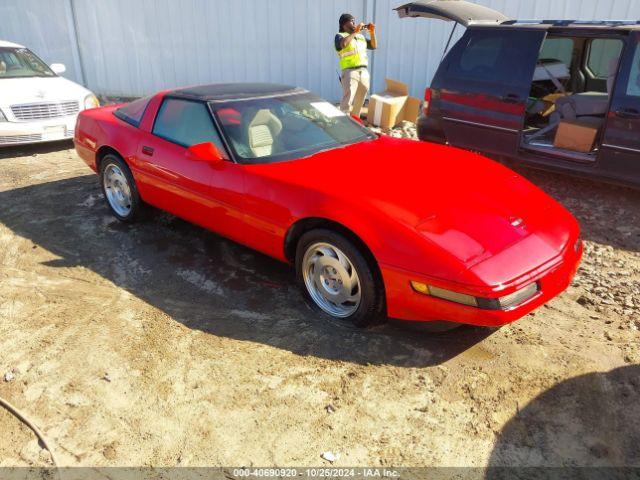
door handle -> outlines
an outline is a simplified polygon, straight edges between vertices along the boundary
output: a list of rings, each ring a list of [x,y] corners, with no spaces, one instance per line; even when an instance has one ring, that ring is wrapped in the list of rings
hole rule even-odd
[[[616,115],[622,118],[624,118],[635,119],[640,118],[640,112],[638,109],[634,108],[626,108],[616,111]]]
[[[501,97],[501,100],[507,103],[519,103],[520,101],[520,96],[516,94],[510,93]]]
[[[145,155],[152,156],[154,152],[154,149],[150,147],[146,146],[143,146],[142,149],[142,153]]]

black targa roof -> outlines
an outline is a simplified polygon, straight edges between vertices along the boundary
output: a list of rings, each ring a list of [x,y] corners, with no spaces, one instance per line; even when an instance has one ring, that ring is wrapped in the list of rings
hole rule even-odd
[[[206,101],[227,100],[235,100],[288,94],[295,93],[302,93],[307,91],[301,88],[287,85],[265,83],[224,83],[222,84],[213,84],[188,87],[175,90],[169,93],[168,96],[182,98]]]

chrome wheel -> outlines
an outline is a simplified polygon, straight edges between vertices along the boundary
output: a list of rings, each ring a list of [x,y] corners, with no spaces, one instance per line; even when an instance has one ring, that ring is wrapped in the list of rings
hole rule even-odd
[[[303,258],[302,269],[303,279],[307,290],[314,301],[321,309],[330,315],[340,318],[348,317],[356,312],[360,304],[361,298],[361,286],[357,271],[347,256],[339,249],[329,243],[314,243],[307,248]]]
[[[117,165],[109,164],[105,169],[103,176],[103,184],[105,193],[110,206],[116,213],[122,217],[126,217],[131,213],[132,207],[132,200],[131,189],[127,179],[123,172]]]

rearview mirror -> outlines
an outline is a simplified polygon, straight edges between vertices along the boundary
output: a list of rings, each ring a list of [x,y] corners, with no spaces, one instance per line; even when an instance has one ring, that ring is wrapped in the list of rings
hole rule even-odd
[[[50,65],[51,70],[56,74],[61,74],[65,72],[66,71],[66,67],[64,64],[60,63],[54,63]]]
[[[219,163],[224,159],[222,155],[215,145],[211,142],[203,142],[205,143],[196,144],[191,146],[187,149],[186,154],[187,158],[198,161],[203,161],[211,163]]]

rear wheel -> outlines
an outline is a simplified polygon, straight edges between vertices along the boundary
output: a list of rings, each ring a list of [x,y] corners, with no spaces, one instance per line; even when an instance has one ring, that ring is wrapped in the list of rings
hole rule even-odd
[[[370,264],[354,244],[343,236],[330,230],[320,229],[306,232],[298,243],[296,254],[296,267],[298,279],[305,294],[318,309],[335,318],[348,320],[358,327],[364,327],[379,323],[384,319],[384,291],[380,281],[376,277]]]
[[[113,215],[119,220],[123,222],[132,222],[136,220],[140,217],[143,207],[135,182],[130,170],[126,164],[121,158],[114,154],[107,154],[102,160],[100,164],[100,181],[103,193],[109,207]]]

